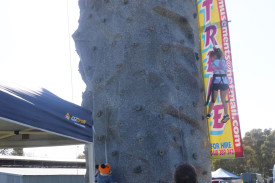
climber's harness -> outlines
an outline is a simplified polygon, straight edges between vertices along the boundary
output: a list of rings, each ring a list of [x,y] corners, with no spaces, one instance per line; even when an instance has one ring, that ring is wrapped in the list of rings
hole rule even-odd
[[[211,102],[215,103],[214,102],[216,101],[213,101],[214,97],[214,92],[212,91],[214,91],[213,87],[214,87],[214,82],[218,76],[219,77],[221,78],[221,79],[219,83],[215,83],[216,84],[224,84],[223,77],[226,77],[226,74],[214,74],[211,82],[209,91],[205,105],[208,105],[210,98],[211,95]],[[229,90],[230,92],[230,89]]]

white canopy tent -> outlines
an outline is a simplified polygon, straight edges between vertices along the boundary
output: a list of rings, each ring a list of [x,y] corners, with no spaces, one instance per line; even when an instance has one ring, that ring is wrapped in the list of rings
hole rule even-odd
[[[240,179],[240,177],[223,169],[221,168],[217,169],[216,171],[212,172],[212,179],[221,179],[225,180],[234,179]]]

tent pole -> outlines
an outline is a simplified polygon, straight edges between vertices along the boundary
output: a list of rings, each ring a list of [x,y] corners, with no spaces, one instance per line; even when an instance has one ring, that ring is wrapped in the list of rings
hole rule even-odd
[[[94,143],[92,142],[93,143],[88,143],[88,155],[89,163],[88,161],[89,167],[89,183],[94,183],[95,181],[95,172],[94,167],[95,169],[94,160]]]

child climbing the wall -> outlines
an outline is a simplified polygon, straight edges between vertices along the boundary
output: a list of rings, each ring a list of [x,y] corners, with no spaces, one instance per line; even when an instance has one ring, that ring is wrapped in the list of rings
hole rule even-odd
[[[229,80],[226,74],[227,72],[227,67],[226,62],[224,58],[224,56],[220,48],[215,48],[214,46],[214,50],[210,52],[211,65],[210,66],[213,70],[213,78],[210,86],[209,95],[207,101],[207,105],[211,94],[211,101],[209,105],[209,108],[207,116],[206,114],[207,119],[209,119],[215,103],[218,93],[219,90],[222,103],[224,110],[224,115],[221,121],[222,123],[226,123],[230,118],[228,114],[228,107],[226,99],[226,96],[229,88],[228,83],[229,85]]]

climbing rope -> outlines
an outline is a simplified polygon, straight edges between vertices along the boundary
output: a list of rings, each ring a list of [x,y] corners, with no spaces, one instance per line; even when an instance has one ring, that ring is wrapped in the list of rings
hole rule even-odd
[[[108,160],[107,149],[107,142],[106,141],[107,141],[105,137],[105,155],[106,164],[108,164]]]
[[[71,81],[70,79],[71,85],[71,98],[72,102],[74,102],[74,98],[73,95],[74,97],[73,88],[73,81],[72,66],[71,50],[71,43],[70,38],[71,40],[70,33],[70,27],[69,12],[69,4],[68,0],[66,0],[66,6],[67,12],[66,10],[67,15],[66,13],[67,17],[67,30],[68,36],[69,46],[68,44],[69,48],[69,55],[70,67],[70,71]],[[77,158],[79,152],[78,150],[78,146],[75,146],[75,154]],[[78,166],[77,169],[77,175],[79,174],[78,170]]]
[[[70,23],[69,18],[69,4],[68,0],[66,0],[67,14],[67,29],[69,41],[69,55],[70,65],[71,85],[71,92],[72,102],[74,101],[73,94],[74,96],[73,91],[73,82],[72,69],[72,65],[71,52],[71,48],[70,33],[70,25],[69,21]]]

